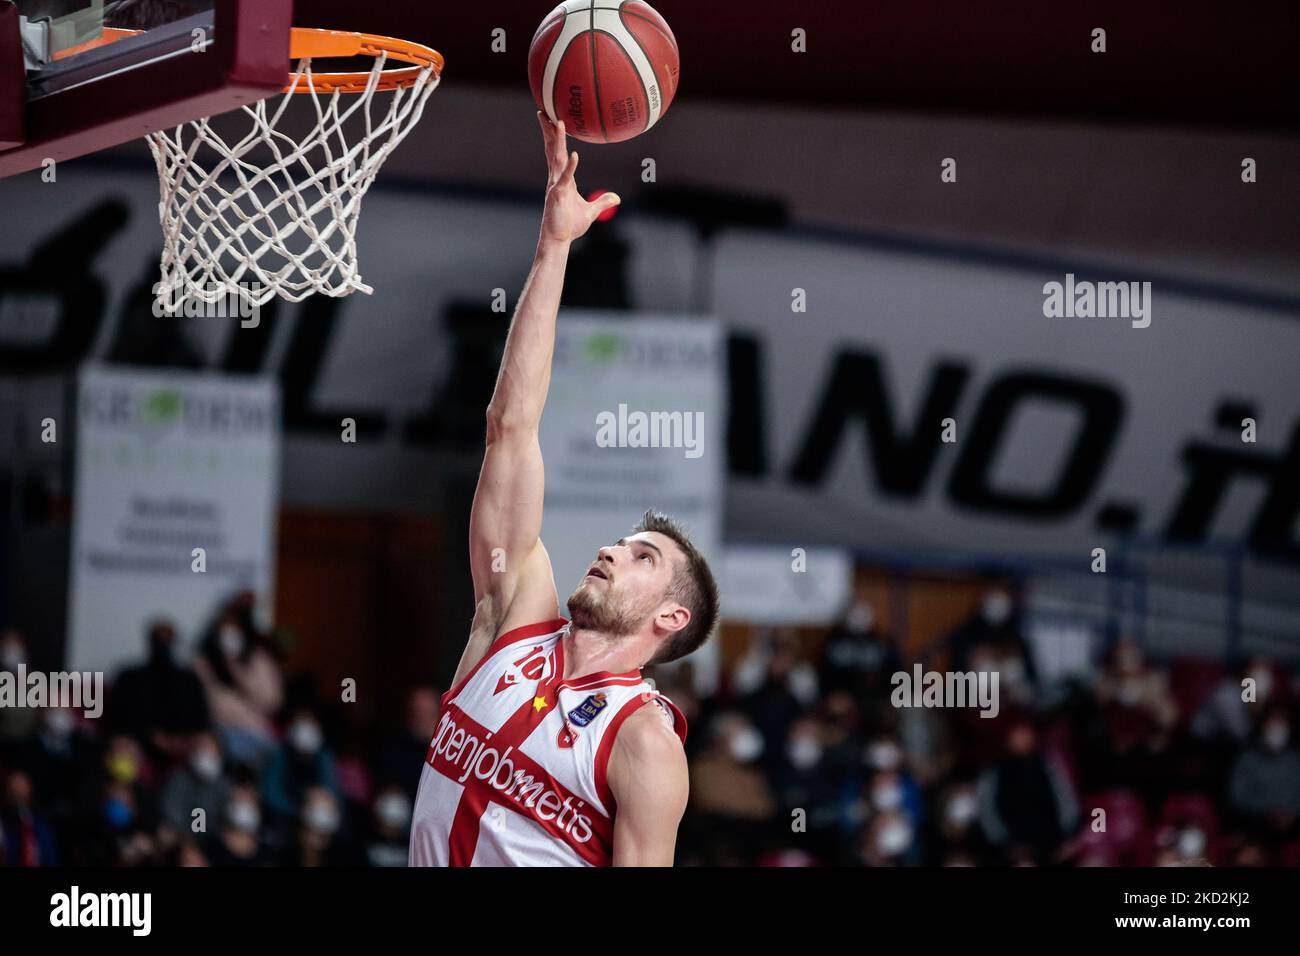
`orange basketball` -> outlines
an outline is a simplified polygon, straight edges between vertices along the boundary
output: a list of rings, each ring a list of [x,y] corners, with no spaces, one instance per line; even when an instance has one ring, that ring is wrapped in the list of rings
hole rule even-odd
[[[666,21],[643,0],[566,0],[547,16],[535,34],[529,52],[529,81],[537,105],[553,120],[564,120],[568,135],[593,144],[627,141],[652,127],[670,107],[679,82],[679,56],[676,41]]]

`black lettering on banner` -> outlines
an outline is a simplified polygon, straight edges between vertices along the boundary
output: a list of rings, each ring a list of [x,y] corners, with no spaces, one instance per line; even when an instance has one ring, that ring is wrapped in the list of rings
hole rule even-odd
[[[836,357],[833,370],[813,421],[788,475],[793,482],[813,485],[822,481],[851,422],[861,419],[865,426],[878,489],[884,493],[901,497],[915,497],[922,492],[941,444],[941,419],[952,416],[970,372],[964,364],[941,362],[933,372],[923,405],[910,434],[901,434],[895,427],[895,419],[877,356],[869,353],[843,352]]]
[[[1003,512],[1023,517],[1056,518],[1071,514],[1087,499],[1103,469],[1118,436],[1125,409],[1121,395],[1107,385],[1040,372],[1012,372],[997,379],[984,394],[947,485],[953,502],[972,509]],[[1029,400],[1073,404],[1082,412],[1082,423],[1069,452],[1051,484],[1036,493],[998,490],[990,486],[990,471],[1016,407]]]
[[[734,475],[762,476],[768,469],[764,430],[766,419],[762,381],[762,352],[760,343],[754,336],[736,334],[730,336],[727,343],[727,377],[729,392],[727,438],[729,472]]]

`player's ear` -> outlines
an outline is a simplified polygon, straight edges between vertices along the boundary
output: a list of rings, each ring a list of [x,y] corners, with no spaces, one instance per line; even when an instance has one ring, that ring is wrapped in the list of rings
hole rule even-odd
[[[691,617],[690,612],[685,606],[675,603],[663,605],[656,618],[656,622],[660,629],[670,633],[675,633],[687,626]]]

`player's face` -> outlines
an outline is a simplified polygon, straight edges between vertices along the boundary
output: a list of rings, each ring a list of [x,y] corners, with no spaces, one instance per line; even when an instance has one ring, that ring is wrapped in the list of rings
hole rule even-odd
[[[568,605],[575,625],[617,635],[636,633],[665,601],[677,562],[685,559],[681,550],[671,538],[656,532],[640,532],[599,550],[597,557],[569,599]]]

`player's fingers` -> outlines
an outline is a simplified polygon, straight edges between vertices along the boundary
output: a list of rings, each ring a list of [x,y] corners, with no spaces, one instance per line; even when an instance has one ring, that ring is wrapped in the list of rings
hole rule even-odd
[[[574,177],[579,164],[579,155],[577,151],[572,151],[569,156],[565,172],[565,177],[570,179]]]
[[[537,116],[544,138],[544,150],[546,155],[548,167],[548,181],[553,184],[558,174],[554,162],[555,150],[554,145],[556,137],[555,126],[543,112],[538,111]]]
[[[610,192],[605,192],[590,203],[593,219],[621,203],[621,199],[616,193]]]
[[[566,132],[564,122],[560,120],[555,123],[555,138],[552,145],[552,162],[557,172],[562,171],[566,166],[568,161]]]

